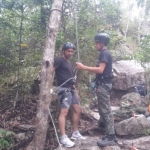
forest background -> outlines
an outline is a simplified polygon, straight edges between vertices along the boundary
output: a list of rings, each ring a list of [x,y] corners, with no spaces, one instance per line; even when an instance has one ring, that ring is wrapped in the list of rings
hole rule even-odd
[[[117,0],[77,0],[79,1],[71,0],[64,0],[62,8],[62,12],[61,21],[57,38],[55,52],[55,57],[61,55],[61,49],[64,42],[69,41],[77,45],[76,32],[76,20],[77,18],[77,23],[80,58],[81,62],[90,66],[95,66],[98,53],[95,51],[93,38],[97,32],[105,32],[109,34],[111,39],[109,46],[109,48],[112,53],[114,61],[121,60],[132,60],[132,59],[140,61],[143,66],[150,61],[150,0],[133,0],[129,1]],[[45,45],[46,31],[46,25],[51,12],[52,0],[1,0],[0,3],[0,104],[3,112],[6,101],[9,108],[15,109],[17,102],[23,102],[30,101],[38,91],[32,88],[39,77],[39,73],[41,65],[43,50]],[[78,79],[78,86],[81,93],[86,90],[88,91],[90,76],[87,72],[79,72]],[[74,64],[78,59],[77,51],[71,61]],[[84,101],[89,101],[86,93],[80,95]]]

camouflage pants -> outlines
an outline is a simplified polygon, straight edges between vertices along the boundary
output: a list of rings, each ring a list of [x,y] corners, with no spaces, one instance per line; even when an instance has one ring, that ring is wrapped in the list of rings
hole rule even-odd
[[[110,101],[110,91],[112,87],[112,84],[105,84],[104,86],[102,85],[103,86],[98,86],[97,90],[98,106],[99,113],[100,117],[100,122],[98,123],[102,123],[104,125],[106,130],[106,134],[115,134],[114,127],[114,122],[113,115],[111,110]]]

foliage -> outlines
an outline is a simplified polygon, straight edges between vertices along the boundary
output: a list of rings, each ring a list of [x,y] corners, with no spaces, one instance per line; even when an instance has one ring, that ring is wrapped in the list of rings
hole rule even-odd
[[[1,87],[5,89],[4,85],[15,87],[14,89],[19,90],[26,90],[26,92],[29,92],[29,88],[24,87],[29,87],[33,80],[30,69],[31,68],[40,66],[41,62],[42,52],[44,46],[45,40],[45,32],[46,24],[49,14],[49,10],[51,6],[52,1],[38,0],[34,1],[24,0],[4,0],[1,2],[0,23],[0,32],[1,36],[0,41],[0,59]],[[106,1],[105,0],[94,3],[94,1],[84,0],[79,0],[77,7],[77,16],[79,37],[79,41],[80,53],[81,61],[89,65],[95,65],[95,60],[98,54],[94,51],[93,42],[93,38],[96,33],[102,31],[108,32],[112,39],[110,46],[114,48],[119,45],[122,38],[117,31],[120,26],[121,22],[121,14],[120,3],[114,0],[110,0]],[[76,44],[76,39],[75,22],[76,12],[75,5],[76,5],[75,1],[67,1],[65,0],[63,4],[63,9],[62,20],[59,31],[56,44],[56,56],[60,53],[62,43],[66,41],[70,41]],[[75,56],[72,61],[74,62],[77,60],[77,56]],[[21,70],[28,71],[28,73],[23,73],[23,75]],[[23,87],[18,89],[18,87]],[[26,82],[27,80],[28,77],[28,82]]]
[[[2,0],[0,6],[0,52],[0,75],[1,79],[0,92],[5,92],[10,89],[14,89],[17,93],[22,91],[26,94],[30,92],[30,87],[33,82],[34,78],[36,79],[40,68],[42,55],[42,51],[44,47],[45,41],[45,33],[46,25],[50,12],[52,1],[40,0]],[[137,46],[140,52],[135,55],[143,59],[144,60],[148,60],[148,56],[141,52],[142,48],[143,49],[148,52],[148,45],[146,46],[147,41],[148,43],[148,36],[142,39],[144,35],[141,36],[141,45],[137,45],[137,39],[138,34],[137,29],[138,19],[134,19],[130,20],[130,24],[128,30],[127,38],[125,40],[124,33],[124,29],[126,25],[127,18],[122,9],[121,5],[121,1],[117,0],[107,0],[109,1],[101,0],[94,1],[90,0],[78,0],[78,4],[73,0],[64,0],[62,11],[61,23],[60,25],[56,43],[56,56],[61,55],[61,49],[63,42],[70,41],[77,45],[75,22],[76,22],[76,14],[78,24],[77,28],[79,36],[79,41],[80,61],[86,64],[91,66],[95,66],[97,58],[98,53],[95,51],[93,38],[97,32],[106,32],[111,36],[111,41],[108,47],[112,50],[113,56],[117,59],[132,59],[133,57],[129,46],[127,46],[128,44]],[[80,81],[88,78],[89,74],[83,72]],[[78,60],[76,55],[70,60],[74,63]],[[138,1],[138,6],[142,8],[143,6],[141,1]],[[149,10],[147,6],[147,12]],[[149,0],[146,1],[149,3]]]
[[[1,9],[0,16],[0,35],[1,33],[0,42],[0,69],[1,83],[0,87],[3,89],[7,89],[8,85],[12,87],[16,90],[21,91],[21,90],[27,93],[30,92],[30,87],[37,75],[40,69],[36,69],[40,64],[41,62],[42,50],[44,46],[44,40],[45,34],[46,24],[49,14],[49,10],[51,6],[52,1],[48,2],[44,0],[31,1],[27,0],[17,0],[19,1],[14,0],[6,1],[8,0],[3,0],[0,5]],[[35,74],[33,79],[33,75],[30,74]],[[32,70],[36,70],[36,72]],[[1,89],[0,91],[1,94]]]
[[[145,31],[150,31],[148,25],[145,29],[144,23],[149,25],[150,0],[135,0],[138,8],[144,11],[142,17],[138,16],[137,18],[130,18],[126,15],[129,10],[122,10],[122,0],[78,0],[78,4],[76,0],[64,0],[62,8],[62,12],[61,21],[57,38],[55,52],[55,56],[61,55],[62,43],[69,41],[77,45],[75,22],[77,18],[78,27],[77,25],[78,34],[80,57],[80,61],[89,66],[95,66],[97,61],[98,54],[95,50],[93,37],[99,32],[107,32],[110,36],[111,40],[108,46],[116,60],[125,59],[136,59],[141,60],[143,64],[145,64],[150,61],[150,33]],[[8,97],[11,103],[14,99],[19,100],[24,100],[27,95],[29,95],[31,86],[38,77],[41,64],[42,53],[45,43],[45,34],[47,21],[51,12],[50,10],[53,0],[2,0],[0,3],[0,72],[0,98],[5,96],[6,98],[8,93],[11,94],[10,90],[16,93]],[[89,85],[90,74],[84,71],[82,72],[79,71],[77,80],[80,94],[85,106],[89,101],[89,96],[92,100],[93,95],[91,95]],[[7,136],[8,132],[0,131],[0,147],[10,147],[12,143],[12,136]],[[74,65],[77,60],[77,51],[75,55],[71,60]],[[125,34],[128,20],[129,24],[127,34]],[[146,8],[144,10],[144,2],[147,2]],[[142,25],[138,31],[138,28],[140,23]],[[131,10],[134,7],[130,7]],[[140,42],[138,41],[140,36]],[[149,78],[149,72],[147,76]]]
[[[94,49],[94,41],[93,39],[97,32],[107,32],[111,37],[111,42],[109,46],[114,49],[117,46],[122,42],[123,42],[122,38],[118,31],[118,30],[121,25],[121,15],[122,13],[120,7],[120,3],[113,0],[104,1],[106,0],[97,1],[97,3],[87,0],[79,0],[77,6],[72,2],[65,1],[65,2],[63,6],[62,24],[60,30],[57,40],[57,46],[61,47],[62,42],[66,41],[70,41],[76,44],[76,39],[75,24],[76,14],[77,12],[77,16],[78,28],[77,26],[79,37],[79,41],[80,57],[82,62],[87,64],[88,65],[94,65],[95,67],[97,57],[97,53]],[[77,61],[77,56],[73,57],[73,62]],[[60,50],[60,48],[59,47],[56,51],[56,52]]]
[[[4,129],[0,129],[0,148],[10,148],[12,146],[13,142],[13,138],[15,134],[13,133],[15,132],[9,131],[5,131]]]
[[[150,62],[150,35],[143,37],[141,41],[141,50],[140,51],[141,61],[147,63],[145,62]]]

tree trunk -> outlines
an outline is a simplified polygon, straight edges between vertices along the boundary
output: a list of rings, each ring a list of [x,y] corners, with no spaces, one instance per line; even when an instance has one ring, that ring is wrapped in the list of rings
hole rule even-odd
[[[132,13],[133,3],[129,0],[127,1],[128,5],[128,18],[125,32],[125,41],[127,39],[127,35],[130,23],[130,19],[132,18]]]
[[[50,13],[49,21],[47,26],[46,35],[46,42],[43,57],[41,72],[41,77],[40,92],[38,106],[37,114],[36,119],[36,124],[35,122],[36,129],[33,140],[29,145],[27,148],[27,150],[43,150],[44,148],[46,137],[48,125],[48,117],[49,113],[48,111],[50,106],[52,95],[50,92],[50,90],[52,87],[53,79],[53,75],[52,71],[53,67],[54,53],[55,47],[56,37],[58,30],[60,19],[63,0],[54,0],[52,6],[51,15]]]
[[[22,8],[20,8],[21,12],[20,27],[19,32],[19,45],[18,58],[18,62],[17,77],[17,89],[16,96],[13,103],[14,108],[15,110],[16,104],[17,100],[18,102],[19,97],[19,93],[20,79],[20,69],[21,55],[22,47],[21,46],[22,42],[22,38],[23,24],[24,10],[23,5],[19,6]]]
[[[140,38],[141,34],[141,29],[142,21],[144,23],[145,12],[146,10],[147,0],[144,0],[143,7],[141,5],[140,17],[139,15],[138,29],[138,42],[140,45],[140,40],[141,36]]]

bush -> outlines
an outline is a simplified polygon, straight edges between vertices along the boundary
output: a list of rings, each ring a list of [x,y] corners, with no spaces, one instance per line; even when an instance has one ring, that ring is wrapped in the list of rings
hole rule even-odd
[[[10,131],[5,131],[4,129],[0,129],[0,148],[10,148],[12,146],[13,142],[13,138],[15,134],[14,132]]]

